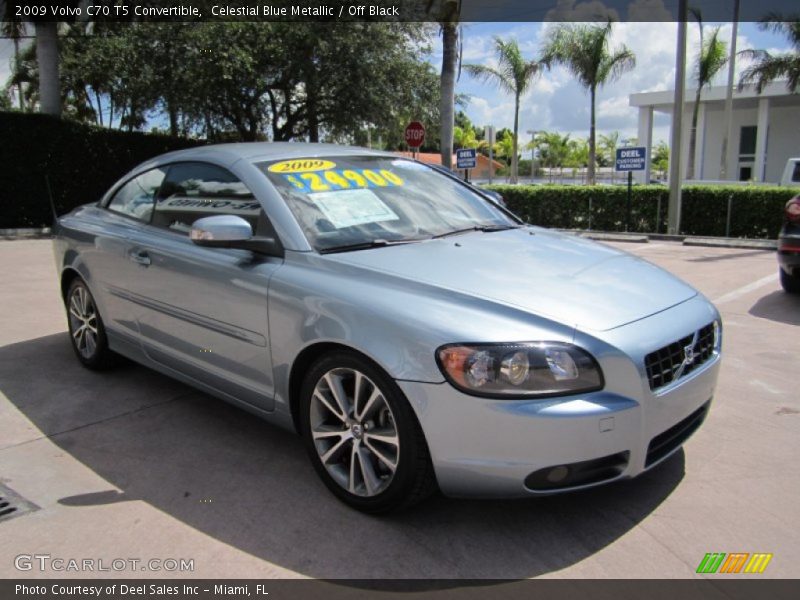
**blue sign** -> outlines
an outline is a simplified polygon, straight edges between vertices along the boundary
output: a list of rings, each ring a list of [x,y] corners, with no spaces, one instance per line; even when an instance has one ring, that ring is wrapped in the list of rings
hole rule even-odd
[[[456,151],[457,164],[456,169],[474,169],[477,165],[477,153],[475,149],[460,149]]]
[[[616,149],[616,156],[615,171],[640,171],[645,170],[646,164],[646,147],[624,147]]]

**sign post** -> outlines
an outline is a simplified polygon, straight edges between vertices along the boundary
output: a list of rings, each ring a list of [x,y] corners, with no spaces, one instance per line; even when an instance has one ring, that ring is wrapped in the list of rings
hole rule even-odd
[[[425,135],[425,128],[419,121],[413,121],[405,128],[405,141],[412,150],[413,157],[416,159],[418,148],[423,144]]]
[[[489,183],[491,184],[493,179],[494,169],[493,151],[493,147],[495,143],[495,128],[491,125],[487,125],[484,132],[486,140],[489,146]]]
[[[626,231],[630,231],[631,223],[632,201],[632,175],[633,171],[641,171],[645,170],[647,157],[646,157],[646,147],[625,147],[616,149],[615,171],[620,172],[628,172],[628,177],[627,198],[626,221]]]
[[[456,165],[457,169],[465,169],[465,181],[469,182],[469,170],[476,168],[477,162],[477,153],[475,149],[458,149],[456,152],[456,158],[457,162]]]

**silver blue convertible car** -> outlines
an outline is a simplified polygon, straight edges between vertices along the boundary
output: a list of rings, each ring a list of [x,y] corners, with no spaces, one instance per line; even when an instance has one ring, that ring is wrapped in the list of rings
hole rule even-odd
[[[120,354],[300,433],[319,476],[336,496],[359,511],[380,512],[411,505],[437,489],[451,496],[522,497],[580,489],[638,475],[672,455],[705,420],[713,396],[720,363],[721,324],[715,307],[693,288],[650,263],[604,245],[525,224],[481,192],[420,163],[386,153],[332,145],[254,143],[208,146],[167,154],[136,167],[101,198],[58,219],[55,252],[72,342],[79,361],[91,369],[106,368]]]

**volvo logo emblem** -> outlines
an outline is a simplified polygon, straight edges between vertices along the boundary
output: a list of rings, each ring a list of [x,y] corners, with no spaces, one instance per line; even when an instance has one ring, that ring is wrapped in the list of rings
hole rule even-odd
[[[698,339],[698,333],[696,330],[689,345],[683,346],[683,359],[674,374],[673,380],[680,378],[684,372],[686,368],[692,365],[695,359],[695,349]]]
[[[683,351],[684,355],[683,363],[688,366],[693,362],[695,357],[694,348],[694,344],[691,344],[684,347]]]

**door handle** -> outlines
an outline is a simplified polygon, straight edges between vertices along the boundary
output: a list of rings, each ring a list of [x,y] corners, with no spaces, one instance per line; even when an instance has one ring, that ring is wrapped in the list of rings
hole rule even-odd
[[[143,266],[149,266],[151,263],[151,259],[148,253],[144,250],[136,250],[130,252],[128,256],[134,262]]]

